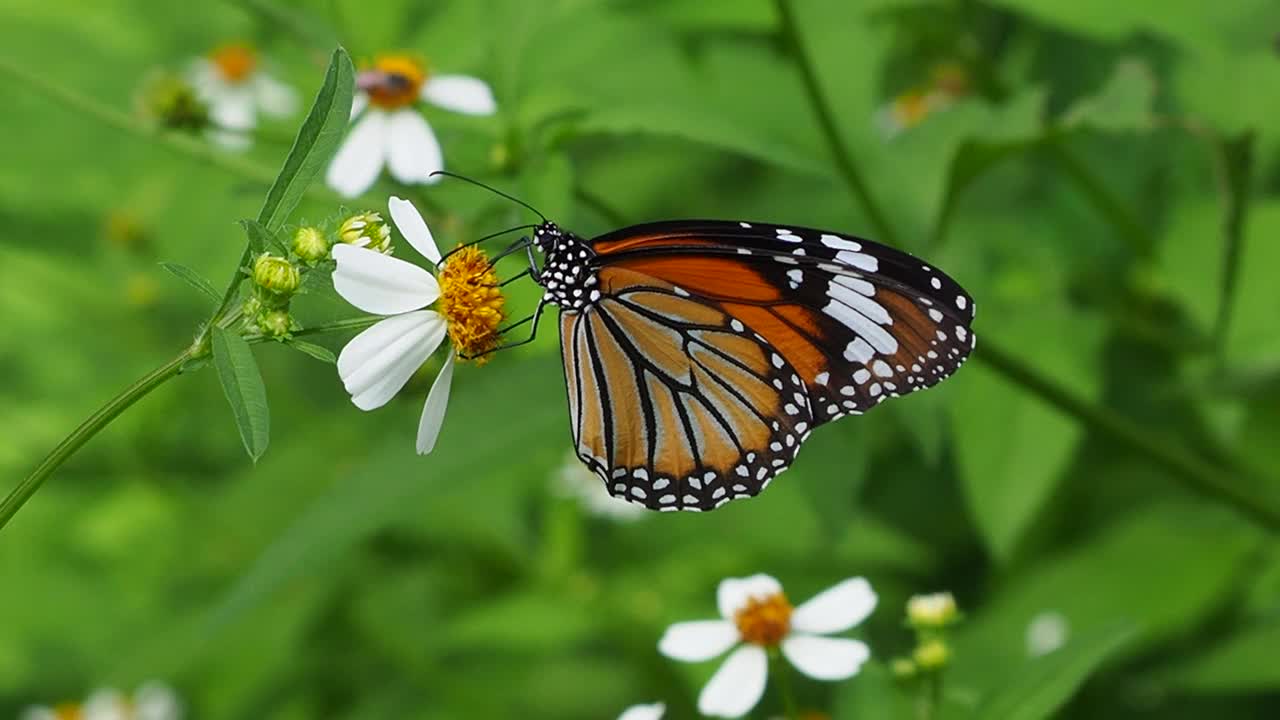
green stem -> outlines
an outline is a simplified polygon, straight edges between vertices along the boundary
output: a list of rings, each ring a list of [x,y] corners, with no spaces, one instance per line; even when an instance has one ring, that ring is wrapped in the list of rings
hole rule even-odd
[[[1185,450],[1175,441],[1153,433],[1106,408],[1093,405],[1071,393],[1050,379],[1001,350],[988,339],[975,357],[1012,382],[1095,430],[1150,458],[1173,472],[1172,477],[1179,479],[1189,488],[1233,507],[1263,526],[1275,530],[1280,529],[1280,499],[1263,491],[1256,485],[1246,485],[1238,478]],[[839,132],[831,109],[822,94],[811,59],[803,50],[791,6],[790,0],[775,0],[781,21],[783,34],[794,47],[810,100],[828,144],[851,194],[880,229],[881,236],[891,244],[894,236],[885,215],[877,206]],[[1230,467],[1239,467],[1239,463],[1230,463]]]
[[[1280,529],[1280,498],[1245,484],[1236,476],[1197,456],[1172,439],[1151,431],[1124,417],[1080,398],[1054,381],[1040,374],[994,344],[990,339],[982,342],[974,358],[1026,390],[1100,434],[1128,447],[1167,469],[1194,491],[1229,505],[1266,528]]]
[[[799,709],[794,694],[788,665],[777,650],[773,650],[770,654],[770,662],[773,667],[783,704],[786,717],[790,720],[799,720]]]
[[[91,438],[105,427],[124,410],[168,380],[179,374],[184,363],[192,357],[190,348],[138,380],[104,405],[58,444],[40,464],[12,491],[0,503],[0,528],[4,527],[39,488],[47,477],[57,469]]]
[[[792,5],[789,0],[774,0],[780,20],[783,37],[794,50],[809,100],[816,113],[823,132],[831,148],[836,168],[865,213],[881,241],[892,246],[899,246],[897,235],[887,216],[873,196],[869,187],[853,159],[853,155],[838,128],[834,113],[823,92],[811,57],[807,54],[799,33]]]

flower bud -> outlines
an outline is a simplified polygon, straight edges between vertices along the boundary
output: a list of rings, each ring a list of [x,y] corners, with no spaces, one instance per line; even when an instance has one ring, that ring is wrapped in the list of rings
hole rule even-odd
[[[314,227],[301,227],[295,232],[292,243],[292,250],[298,257],[309,264],[313,264],[327,258],[330,250],[329,242],[321,231]]]
[[[140,115],[167,128],[192,131],[204,129],[209,125],[209,111],[207,105],[200,99],[196,90],[182,75],[166,70],[158,70],[145,77],[135,96],[135,107]]]
[[[915,663],[922,671],[932,671],[944,668],[950,660],[950,650],[946,643],[940,639],[934,638],[923,642],[916,647],[912,656]]]
[[[292,328],[292,320],[287,310],[271,310],[259,315],[257,321],[257,326],[263,334],[273,338],[282,338],[287,336]]]
[[[889,668],[891,673],[895,679],[902,680],[911,680],[917,673],[917,669],[916,665],[911,659],[901,657],[892,659]]]
[[[910,626],[918,630],[937,630],[948,626],[954,623],[960,618],[953,595],[949,592],[942,592],[933,594],[912,596],[907,603],[907,619]]]
[[[293,294],[300,285],[300,272],[288,259],[263,252],[255,261],[253,267],[253,279],[255,284],[261,288],[277,295],[287,296]]]
[[[364,247],[385,254],[391,254],[390,229],[383,220],[378,212],[363,212],[347,218],[339,227],[338,234],[341,242],[359,247]]]

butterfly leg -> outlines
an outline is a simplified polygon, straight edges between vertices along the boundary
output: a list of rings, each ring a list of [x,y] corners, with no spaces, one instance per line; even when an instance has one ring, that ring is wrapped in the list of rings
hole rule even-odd
[[[485,356],[492,353],[528,344],[536,339],[539,320],[546,302],[541,300],[533,314],[506,327],[499,330],[499,334],[504,334],[516,328],[526,324],[532,322],[532,328],[528,337],[518,342],[504,344],[473,356],[463,356],[469,360]]]

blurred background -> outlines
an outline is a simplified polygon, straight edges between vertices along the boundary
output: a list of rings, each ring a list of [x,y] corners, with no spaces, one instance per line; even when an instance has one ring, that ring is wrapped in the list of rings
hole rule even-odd
[[[213,371],[184,375],[152,394],[90,442],[0,534],[0,716],[158,679],[174,687],[192,718],[608,718],[634,702],[665,700],[672,718],[694,717],[697,693],[717,663],[675,664],[655,651],[665,626],[714,615],[718,580],[761,571],[779,577],[796,603],[848,576],[867,576],[881,603],[860,632],[874,653],[862,675],[843,683],[798,682],[800,705],[839,719],[913,717],[913,689],[892,679],[887,662],[912,650],[902,606],[911,593],[953,590],[963,612],[939,717],[1268,718],[1280,716],[1280,510],[1280,131],[1280,6],[1271,0],[1106,3],[1099,0],[794,0],[794,34],[768,0],[571,0],[100,2],[5,0],[0,188],[0,491],[7,492],[75,425],[120,389],[185,346],[211,306],[157,263],[179,261],[223,287],[245,243],[236,219],[254,216],[339,42],[361,63],[389,49],[419,53],[434,71],[478,75],[494,87],[499,113],[482,119],[426,108],[450,168],[505,188],[584,236],[643,220],[707,216],[820,227],[893,241],[952,274],[978,301],[976,359],[944,385],[815,432],[792,470],[760,497],[706,515],[597,513],[571,455],[554,320],[546,318],[537,343],[460,370],[439,448],[427,459],[413,454],[413,434],[435,363],[381,411],[355,410],[331,367],[274,344],[256,346],[273,413],[271,448],[255,466],[247,459]],[[232,153],[182,131],[154,131],[135,113],[139,88],[158,68],[177,70],[227,42],[247,43],[303,100],[293,117],[264,120],[248,151]],[[386,179],[347,209],[382,209],[393,192],[418,200],[444,247],[530,219],[519,208],[458,182],[406,189]],[[852,194],[799,71],[805,58],[882,220]],[[294,303],[304,326],[356,314],[330,291]],[[341,219],[340,201],[318,190],[295,213],[294,222]],[[311,338],[337,352],[349,336]],[[769,693],[754,717],[782,711]]]

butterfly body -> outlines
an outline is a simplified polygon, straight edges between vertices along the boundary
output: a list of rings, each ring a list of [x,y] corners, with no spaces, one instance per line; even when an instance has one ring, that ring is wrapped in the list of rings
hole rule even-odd
[[[860,238],[820,230],[746,222],[687,220],[633,226],[587,240],[546,221],[535,229],[532,245],[545,255],[535,278],[545,289],[543,301],[561,307],[560,336],[576,454],[603,479],[610,493],[657,510],[712,510],[734,499],[755,496],[789,465],[815,427],[847,415],[857,415],[889,398],[934,385],[960,367],[973,346],[971,298],[949,276],[910,255]]]

